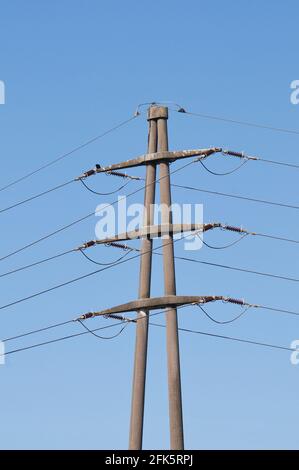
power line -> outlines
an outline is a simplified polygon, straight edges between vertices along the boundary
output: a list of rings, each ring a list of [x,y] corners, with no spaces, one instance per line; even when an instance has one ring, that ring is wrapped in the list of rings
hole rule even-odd
[[[62,188],[74,182],[80,181],[85,188],[90,192],[97,195],[104,196],[111,195],[116,193],[127,186],[131,181],[137,179],[139,180],[143,178],[131,177],[128,175],[123,176],[131,179],[122,185],[115,190],[108,192],[98,192],[92,189],[84,182],[82,178],[75,178],[66,182],[34,195],[25,199],[20,201],[0,210],[0,214],[8,211],[46,195]],[[115,174],[115,172],[111,174]]]
[[[129,258],[122,259],[109,265],[86,274],[72,279],[51,287],[30,295],[9,303],[5,305],[0,306],[0,310],[3,310],[15,305],[22,303],[26,301],[37,297],[82,280],[109,269],[127,262],[145,255],[147,252],[146,250],[145,252],[134,255]],[[294,282],[299,282],[299,279],[286,276],[277,275],[270,273],[261,272],[233,266],[221,264],[185,257],[179,256],[175,256],[175,259],[216,267],[252,274],[283,280]],[[178,239],[174,240],[174,242],[180,241],[190,236],[190,232]],[[164,245],[160,245],[151,251],[155,254],[161,255],[161,253],[155,253],[157,249],[161,249]]]
[[[229,171],[220,173],[210,170],[203,162],[202,160],[199,160],[199,162],[207,172],[215,176],[225,176],[230,175],[234,173],[243,167],[248,161],[248,160],[243,161],[242,163],[235,168]]]
[[[28,173],[21,177],[16,179],[10,183],[0,188],[0,192],[1,192],[17,184],[22,181],[23,181],[62,160],[80,150],[109,134],[120,128],[135,119],[139,115],[135,115],[121,122],[113,127],[98,135],[86,141],[78,146],[47,163]]]
[[[214,191],[183,185],[173,184],[172,182],[172,186],[182,189],[196,191],[215,195],[222,196],[244,200],[260,203],[282,207],[295,209],[299,209],[299,206],[257,199],[244,196],[236,195]],[[97,211],[94,211],[82,217],[81,217],[66,225],[28,244],[23,246],[19,249],[15,250],[0,258],[0,262],[31,247],[45,240],[50,238],[63,231],[89,218],[94,215]],[[184,165],[173,171],[169,174],[174,174],[182,170],[195,162],[192,161]],[[147,186],[143,186],[125,196],[127,198],[132,196],[144,189]],[[107,207],[109,207],[118,203],[120,199],[118,199],[100,209],[103,210]],[[162,178],[158,178],[155,182],[159,182]]]
[[[42,332],[72,323],[75,323],[74,319],[63,322],[62,322],[45,327],[33,330],[11,337],[1,340],[1,341],[6,343],[24,337]],[[116,324],[117,323],[111,324],[113,325],[106,326],[103,328],[98,328],[94,330],[90,331],[88,328],[87,331],[92,332],[104,329],[123,324],[128,322],[135,322],[138,320],[132,320],[126,319],[122,317],[120,322]],[[164,313],[165,309],[162,310],[151,314],[151,316],[155,316]],[[118,315],[110,315],[106,318],[120,319]],[[177,309],[185,308],[191,305],[182,305],[177,307],[179,308]]]
[[[213,317],[199,304],[197,304],[197,305],[204,314],[213,322],[217,324],[221,324],[221,325],[233,323],[234,322],[241,318],[251,307],[250,305],[241,311],[242,312],[232,319],[227,321],[221,321],[217,320]]]
[[[208,247],[214,249],[224,249],[233,246],[238,243],[244,238],[248,235],[252,235],[256,236],[263,237],[279,241],[288,242],[298,244],[299,240],[291,239],[285,237],[281,237],[273,235],[256,232],[246,232],[242,237],[231,243],[227,245],[223,246],[213,246],[204,241],[202,237],[201,238],[198,232],[198,237],[202,240],[203,244]],[[10,275],[39,265],[55,259],[66,255],[70,253],[80,251],[76,249],[71,249],[57,254],[23,266],[4,273],[0,274],[0,278],[5,277]],[[120,259],[107,263],[100,263],[95,261],[90,258],[85,253],[81,253],[92,262],[96,264],[110,265],[119,260]],[[130,251],[134,250],[138,251],[139,250],[131,247],[127,247]]]
[[[197,235],[198,237],[205,246],[211,249],[218,250],[228,249],[229,248],[237,244],[243,240],[243,239],[249,235],[249,233],[244,233],[241,237],[234,241],[226,245],[218,246],[214,246],[206,242],[198,233]]]
[[[298,169],[299,167],[299,165],[286,162],[277,161],[275,160],[271,160],[263,158],[258,157],[257,160],[262,162],[277,165],[284,166]]]
[[[299,282],[299,278],[287,277],[289,276],[276,275],[271,273],[267,273],[253,270],[250,270],[246,268],[241,268],[233,266],[215,263],[202,260],[199,260],[191,258],[179,256],[175,256],[176,259],[195,263],[212,266],[214,267],[218,267],[230,270],[238,271],[239,272],[243,272],[251,274],[278,279],[283,280],[294,282]]]
[[[82,178],[79,178],[79,180],[88,191],[94,194],[102,196],[110,195],[114,194],[118,192],[127,186],[132,180],[130,180],[125,183],[119,187],[115,190],[110,192],[98,192],[92,189],[86,184]]]
[[[268,348],[288,351],[293,352],[298,352],[298,350],[293,348],[286,347],[273,344],[250,340],[235,337],[217,334],[211,333],[195,330],[179,327],[178,330],[184,332],[196,334],[222,339],[243,343],[255,345]],[[165,328],[165,325],[159,324],[154,323],[150,322],[151,325],[154,326]]]
[[[234,151],[223,149],[222,150],[222,155],[236,157],[245,160],[245,162],[243,163],[250,161],[258,161],[264,163],[275,165],[283,166],[298,169],[299,165],[287,162],[285,162],[263,158],[262,158],[258,156],[252,156],[248,155],[243,152]]]
[[[226,193],[199,188],[185,185],[181,185],[172,183],[171,185],[174,187],[182,189],[195,191],[214,195],[218,196],[222,196],[232,198],[249,201],[263,204],[281,207],[299,210],[299,206],[277,202],[272,201],[253,198],[250,197]]]
[[[0,209],[0,214],[22,205],[28,202],[30,202],[36,199],[55,191],[64,187],[76,181],[73,179],[68,181],[57,186],[51,188],[38,194],[32,196],[28,198],[18,202],[3,209]]]
[[[6,343],[11,341],[25,337],[30,335],[35,334],[46,331],[52,329],[62,326],[64,326],[68,324],[73,323],[73,320],[67,320],[69,321],[62,322],[45,327],[34,330],[24,333],[11,337],[1,340],[1,341]]]
[[[0,357],[6,356],[12,354],[23,351],[32,349],[46,345],[52,344],[55,343],[69,339],[81,336],[87,334],[89,334],[89,331],[85,331],[83,332],[65,336],[51,340],[31,345],[13,350],[5,352],[5,353],[0,355]],[[92,330],[93,332],[111,328],[116,326],[119,325],[115,323],[110,325],[109,325]]]
[[[68,281],[59,284],[22,298],[5,305],[0,306],[0,310],[3,310],[12,306],[22,303],[26,301],[37,297],[53,291],[71,284],[87,278],[92,276],[103,271],[105,271],[115,266],[117,266],[131,260],[144,256],[147,252],[139,253],[130,257],[126,259],[122,259],[118,261],[86,274],[72,279]],[[191,235],[187,234],[179,239],[173,241],[175,242],[179,241]],[[153,252],[163,247],[163,245],[161,245],[152,250]]]
[[[230,336],[211,333],[202,331],[179,327],[179,331],[190,333],[197,334],[204,336],[212,337],[220,339],[230,340],[236,342],[255,345],[267,348],[274,349],[283,350],[292,352],[296,352],[299,350],[292,348],[286,347],[273,344],[239,338]],[[97,328],[79,333],[74,334],[65,336],[51,340],[16,349],[14,350],[8,351],[1,355],[0,356],[5,356],[24,351],[51,344],[81,336],[92,333],[102,330],[107,329],[114,327],[123,325],[126,322],[118,322],[106,326]],[[151,326],[165,328],[166,325],[149,322]],[[150,317],[162,314],[166,310],[164,310],[148,315]],[[191,305],[184,305],[178,307],[178,309],[188,307]],[[136,322],[144,319],[144,317],[136,318]],[[24,336],[32,333],[30,332],[23,335]],[[56,325],[52,326],[55,327]]]
[[[268,234],[260,233],[255,233],[255,236],[257,236],[271,239],[281,241],[289,242],[298,244],[299,242],[299,240],[292,239],[276,236]]]
[[[212,115],[187,111],[185,109],[183,110],[174,110],[174,111],[185,114],[202,118],[207,119],[220,121],[229,123],[234,124],[242,125],[250,127],[258,128],[263,129],[285,133],[299,135],[299,131],[290,129],[284,128],[275,127],[261,124],[252,122],[238,120]]]
[[[81,249],[77,250],[89,261],[95,264],[105,266],[109,266],[113,264],[117,263],[123,259],[127,256],[129,255],[130,251],[128,251],[116,260],[108,263],[99,262],[94,260],[85,253],[83,249]]]
[[[97,334],[92,330],[87,327],[81,320],[78,320],[78,321],[86,331],[99,339],[105,340],[109,340],[114,339],[120,335],[128,325],[128,323],[127,323],[114,335],[108,337],[104,337]]]
[[[98,212],[97,210],[79,218],[68,224],[63,226],[56,230],[30,243],[19,248],[19,249],[15,250],[0,258],[0,262],[13,256],[29,248],[34,246],[42,241],[46,240],[67,229],[89,218]],[[122,200],[130,197],[136,194],[144,189],[148,185],[145,185],[133,191],[127,195],[110,203],[103,207],[101,207],[100,211],[103,211],[104,209],[114,205],[118,203]],[[193,163],[195,161],[191,161],[172,171],[171,174],[174,174],[184,169]],[[158,182],[164,178],[160,177],[154,181]]]
[[[77,251],[78,250],[72,249],[57,254],[29,264],[23,266],[9,271],[2,274],[0,274],[0,278],[8,276],[16,273],[30,268],[47,262],[64,256],[70,253]]]

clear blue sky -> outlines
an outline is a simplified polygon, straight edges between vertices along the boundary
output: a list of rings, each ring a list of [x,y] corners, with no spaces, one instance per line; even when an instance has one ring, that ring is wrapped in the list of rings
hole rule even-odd
[[[286,2],[234,1],[112,1],[108,2],[71,0],[40,2],[36,0],[1,0],[0,7],[1,80],[6,83],[6,104],[0,107],[1,186],[132,115],[138,103],[156,100],[174,100],[189,110],[295,129],[299,127],[299,107],[290,104],[290,82],[298,78],[298,2],[290,0]],[[0,367],[1,448],[70,448],[127,448],[135,328],[129,328],[117,340],[100,341],[90,335],[9,356],[5,366]],[[181,333],[181,350],[186,448],[298,448],[298,398],[299,368],[290,364],[289,353]],[[0,312],[1,338],[69,319],[87,310],[104,308],[136,298],[139,263],[135,261]],[[298,136],[239,126],[172,113],[169,122],[170,148],[175,149],[214,146],[224,146],[269,158],[298,162]],[[1,215],[1,256],[95,209],[97,204],[114,200],[93,195],[78,184]],[[200,265],[191,265],[177,262],[177,289],[179,294],[219,294],[240,297],[252,302],[299,310],[297,284]],[[133,157],[146,151],[147,123],[143,116],[126,127],[85,149],[35,177],[0,194],[1,207],[74,177],[97,162],[105,164]],[[210,175],[199,166],[177,174],[173,181],[220,191],[298,204],[298,171],[251,162],[237,173],[222,178]],[[174,201],[204,203],[204,221],[218,220],[257,231],[298,238],[297,211],[210,196],[176,189],[173,195]],[[292,340],[299,338],[299,323],[296,317],[256,310],[231,325],[217,326],[192,307],[179,312],[180,326],[289,346]],[[165,329],[151,328],[150,337],[144,442],[144,448],[167,448],[169,444],[165,347]],[[248,238],[231,249],[217,252],[205,248],[191,255],[199,259],[298,277],[298,251],[296,246],[263,239]],[[1,305],[93,270],[95,266],[75,254],[1,280]],[[94,236],[95,217],[1,263],[2,272],[73,247]],[[80,325],[71,325],[51,332],[22,339],[8,345],[11,349],[80,331]],[[232,306],[209,306],[209,312],[220,318],[229,318],[240,311]],[[96,190],[107,190],[120,182],[98,175],[91,183]],[[162,274],[158,258],[155,262],[153,294],[162,294]],[[231,241],[233,235],[218,231],[205,238],[221,246]],[[91,253],[96,259],[108,261],[119,254],[102,247]],[[233,163],[222,164],[215,159],[208,164],[218,172],[232,167]],[[89,326],[107,325],[107,320],[90,320]],[[140,192],[132,201],[142,201]],[[177,254],[184,253],[177,243]]]

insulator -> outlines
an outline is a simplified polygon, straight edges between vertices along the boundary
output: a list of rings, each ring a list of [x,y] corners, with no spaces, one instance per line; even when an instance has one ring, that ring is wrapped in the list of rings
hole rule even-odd
[[[225,228],[223,229],[231,231],[235,232],[239,232],[240,233],[245,232],[245,230],[239,227],[236,227],[227,225],[223,225],[222,228]]]
[[[96,243],[96,241],[92,240],[90,241],[89,241],[85,243],[82,245],[82,249],[84,249],[94,246]]]
[[[108,319],[110,318],[121,321],[128,322],[136,322],[136,320],[134,319],[130,319],[120,315],[114,314],[107,314],[103,316],[105,317],[104,318]]]
[[[222,153],[232,156],[238,157],[240,158],[244,158],[245,156],[244,152],[239,152],[228,150],[223,150]]]
[[[243,305],[245,304],[244,300],[231,298],[226,298],[225,301],[227,301],[227,302],[239,305]]]
[[[111,175],[123,178],[126,178],[134,180],[140,180],[140,177],[128,175],[128,174],[120,172],[113,170],[109,170],[105,171],[106,176],[107,175]]]
[[[128,176],[127,174],[112,170],[109,170],[105,172],[107,175],[111,175],[116,176],[123,178],[127,178]]]
[[[106,314],[108,315],[104,315],[104,318],[108,319],[110,318],[121,321],[124,321],[124,317],[120,315],[114,314]]]
[[[111,246],[117,248],[119,248],[124,250],[128,250],[132,249],[125,244],[113,242],[109,242],[105,244],[107,245],[105,246]]]
[[[77,319],[80,320],[84,320],[94,317],[94,313],[93,312],[89,312],[87,313],[82,315]]]

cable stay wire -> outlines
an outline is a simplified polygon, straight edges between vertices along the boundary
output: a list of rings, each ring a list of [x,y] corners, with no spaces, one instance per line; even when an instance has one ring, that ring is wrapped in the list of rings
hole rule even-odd
[[[100,134],[99,134],[92,138],[79,145],[68,152],[64,153],[53,160],[20,177],[0,188],[0,192],[1,192],[21,182],[42,171],[54,165],[60,161],[68,157],[78,151],[97,141],[107,135],[126,125],[127,124],[138,117],[136,113],[135,115],[121,122]]]
[[[143,185],[137,189],[126,195],[111,202],[103,207],[77,219],[70,223],[61,227],[55,231],[51,232],[46,235],[11,252],[5,255],[0,258],[0,262],[9,258],[25,250],[34,246],[39,243],[48,239],[66,230],[83,221],[84,221],[107,208],[113,206],[117,204],[121,201],[134,195],[145,189],[146,187],[151,185],[152,183],[147,185]],[[193,160],[189,162],[170,172],[170,174],[174,174],[184,169],[194,163]],[[163,176],[156,179],[155,182],[158,182],[167,176]]]

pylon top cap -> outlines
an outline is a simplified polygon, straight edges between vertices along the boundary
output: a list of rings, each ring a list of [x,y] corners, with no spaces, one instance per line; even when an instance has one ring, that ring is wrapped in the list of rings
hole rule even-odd
[[[159,119],[168,119],[168,107],[156,105],[151,105],[148,109],[148,120]]]

